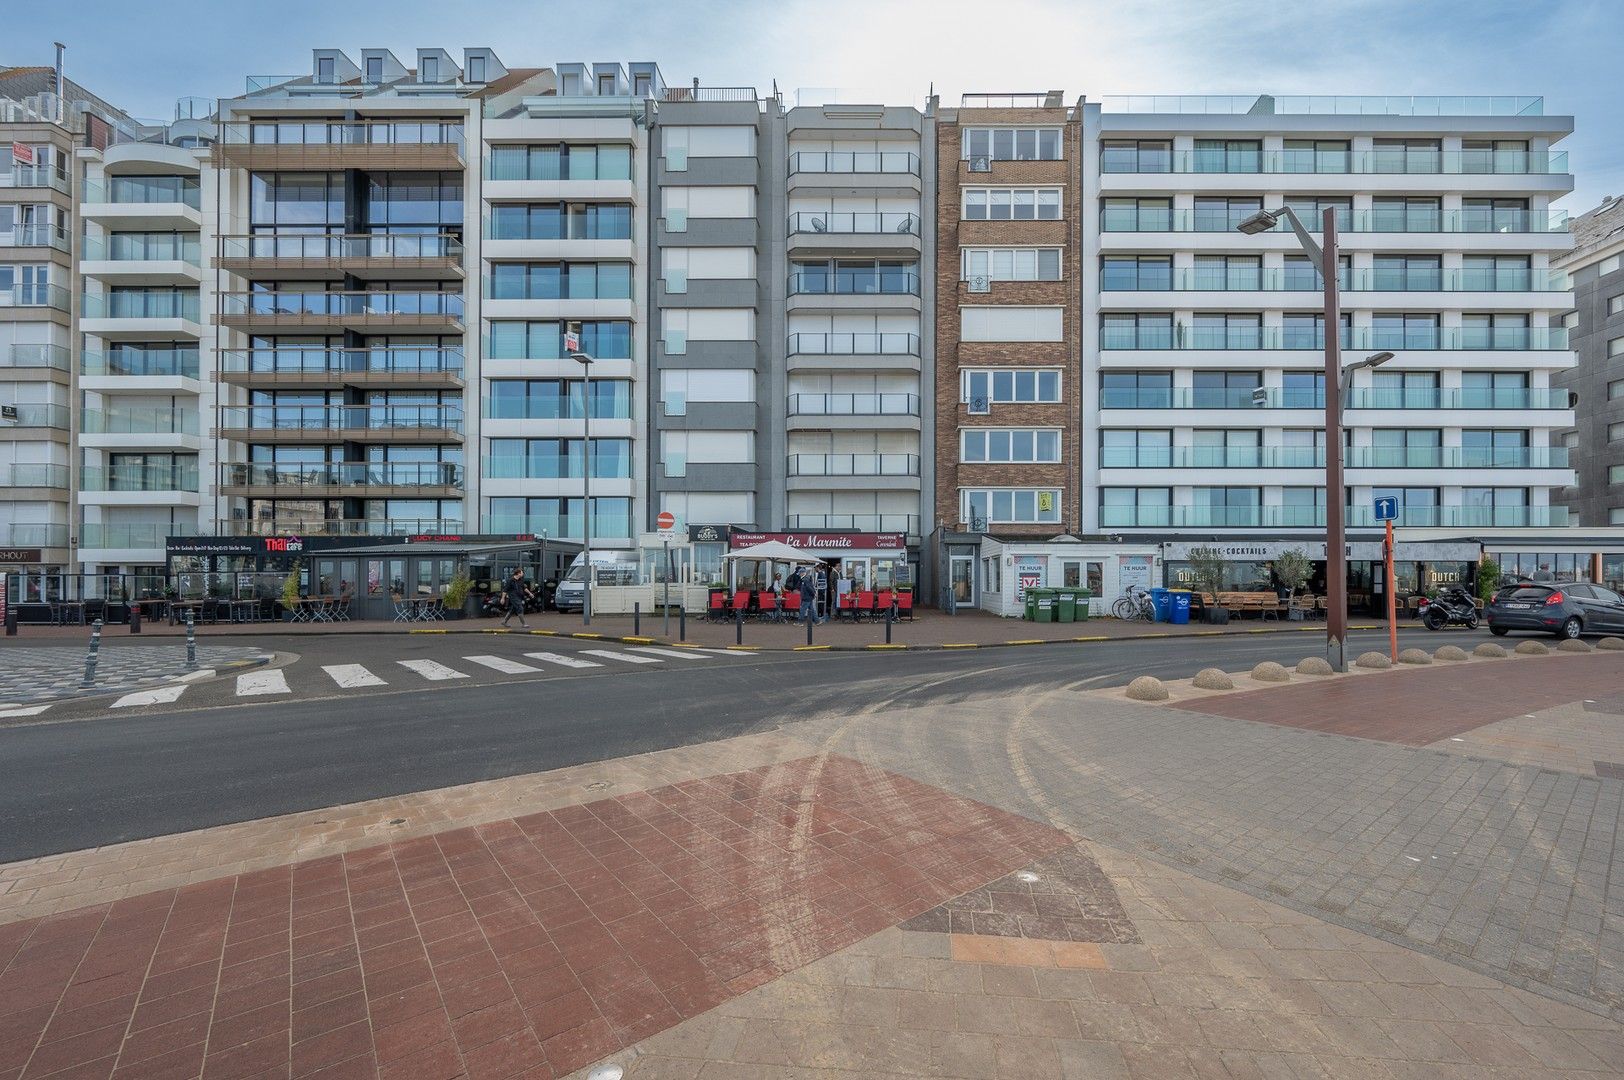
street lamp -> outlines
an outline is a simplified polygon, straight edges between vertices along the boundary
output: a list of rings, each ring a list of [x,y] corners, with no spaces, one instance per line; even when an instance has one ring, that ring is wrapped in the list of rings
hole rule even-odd
[[[592,407],[591,376],[592,355],[578,349],[578,338],[576,348],[570,352],[570,357],[582,365],[584,374],[583,399],[583,431],[584,451],[583,455],[584,509],[583,553],[584,575],[582,616],[584,625],[590,625],[591,611],[591,589],[594,572],[591,558],[592,525],[591,480],[593,456],[590,438],[590,416]]]
[[[1290,225],[1302,249],[1321,276],[1324,287],[1324,345],[1326,454],[1325,458],[1327,591],[1327,659],[1334,671],[1346,672],[1347,604],[1347,584],[1341,416],[1341,397],[1344,375],[1340,359],[1340,320],[1336,214],[1335,207],[1325,209],[1322,220],[1323,243],[1317,242],[1289,205],[1275,210],[1261,209],[1236,225],[1241,234],[1254,235],[1270,231],[1284,218]],[[1373,366],[1374,356],[1358,366]]]

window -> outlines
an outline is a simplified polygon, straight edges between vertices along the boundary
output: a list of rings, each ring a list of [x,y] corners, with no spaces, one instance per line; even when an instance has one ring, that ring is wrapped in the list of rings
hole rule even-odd
[[[499,144],[491,148],[491,180],[625,180],[631,177],[631,148],[625,145],[584,143]]]
[[[1526,291],[1532,287],[1531,259],[1527,256],[1495,255],[1465,255],[1463,261],[1459,285],[1462,290],[1493,291]]]
[[[377,84],[383,82],[384,61],[382,57],[366,57],[366,82],[370,84]]]
[[[493,438],[488,440],[484,475],[494,479],[560,479],[584,476],[584,439],[541,438],[537,439]],[[631,440],[593,438],[592,443],[592,477],[597,478],[625,478],[631,475]]]
[[[1030,342],[1045,341],[1058,342],[1063,340],[1063,307],[962,307],[961,312],[961,342]]]
[[[963,216],[965,220],[1061,220],[1061,191],[1057,188],[966,188],[963,197]]]
[[[481,55],[471,55],[466,58],[466,82],[477,84],[486,83],[486,58]]]
[[[1531,464],[1528,449],[1528,432],[1522,429],[1466,429],[1461,432],[1461,463],[1463,467],[1476,468],[1501,467],[1527,467]]]
[[[616,80],[614,74],[601,74],[598,78],[598,87],[597,92],[601,95],[614,95],[616,87]]]
[[[1172,171],[1172,143],[1167,140],[1107,140],[1102,142],[1101,159],[1101,173],[1168,173]]]
[[[688,403],[754,403],[756,393],[755,372],[751,370],[668,369],[661,372],[661,398],[666,416],[686,415]]]
[[[1307,139],[1285,139],[1280,157],[1279,171],[1283,173],[1349,173],[1351,144],[1345,140]]]
[[[1060,431],[1053,429],[963,429],[961,433],[961,463],[1057,463],[1061,460]]]
[[[1104,198],[1102,208],[1101,229],[1107,232],[1162,232],[1171,231],[1173,227],[1172,199],[1166,197],[1124,198]]]
[[[1379,291],[1436,291],[1442,288],[1442,258],[1436,255],[1387,255],[1379,254],[1374,257],[1370,288]],[[1463,271],[1463,286],[1468,280],[1473,283],[1467,287],[1482,289],[1491,288],[1493,279],[1493,256],[1489,258],[1491,264],[1483,274],[1468,274]]]
[[[1438,139],[1418,138],[1376,138],[1374,142],[1374,149],[1371,156],[1371,171],[1375,173],[1435,173],[1439,171],[1441,160],[1441,143]]]
[[[1624,293],[1608,298],[1608,316],[1624,313]],[[1576,325],[1576,319],[1574,324],[1570,324],[1565,321],[1564,325],[1571,328]]]
[[[1431,197],[1378,196],[1373,199],[1370,220],[1371,230],[1375,232],[1441,232],[1442,211],[1440,198]]]
[[[487,419],[578,419],[584,414],[584,379],[553,379],[533,380],[490,379]],[[597,419],[625,419],[631,416],[631,381],[619,379],[593,378],[592,383],[592,418]]]
[[[1110,429],[1101,432],[1101,467],[1168,468],[1172,463],[1172,432],[1166,429],[1124,430]]]
[[[999,161],[1022,160],[1061,160],[1061,132],[1059,128],[966,128],[960,157],[967,159],[985,157]]]
[[[1624,354],[1624,337],[1609,339],[1607,353],[1609,357],[1616,357]]]
[[[1439,315],[1432,313],[1418,313],[1396,314],[1378,313],[1372,316],[1370,343],[1373,348],[1393,350],[1411,349],[1432,350],[1439,348]]]
[[[1619,442],[1624,441],[1624,422],[1616,422],[1609,424],[1607,431],[1608,442]]]
[[[1061,402],[1061,372],[1057,369],[966,369],[961,374],[961,402],[970,403],[984,400],[989,404],[1052,404]]]
[[[756,130],[753,126],[673,126],[664,128],[663,147],[668,157],[674,149],[689,158],[737,157],[754,157],[757,151]]]
[[[1624,255],[1616,254],[1601,261],[1598,265],[1598,276],[1603,276],[1618,271],[1624,262]]]
[[[1529,319],[1526,314],[1507,313],[1481,314],[1468,313],[1461,316],[1462,321],[1460,346],[1467,349],[1525,349],[1530,347]]]
[[[1616,380],[1609,382],[1607,389],[1607,400],[1624,400],[1624,380]]]
[[[332,84],[336,82],[335,67],[335,59],[328,57],[322,57],[317,60],[317,82],[321,84]]]
[[[993,524],[1020,524],[1053,523],[1060,521],[1061,492],[1057,489],[967,489],[962,491],[963,509],[962,519],[968,521],[986,521]]]
[[[1528,200],[1515,198],[1465,198],[1462,203],[1460,215],[1460,232],[1493,232],[1497,233],[1526,232],[1529,228]]]
[[[435,83],[439,82],[438,58],[433,56],[425,56],[420,59],[419,66],[419,83]]]
[[[1172,289],[1172,259],[1167,256],[1104,256],[1101,260],[1101,290],[1106,291],[1166,291]]]
[[[490,299],[628,299],[631,295],[631,266],[626,263],[498,263],[491,266]]]
[[[1608,470],[1608,485],[1624,485],[1624,465],[1611,465]]]
[[[1610,508],[1608,512],[1610,525],[1624,525],[1624,507]]]
[[[1133,372],[1110,371],[1101,373],[1101,408],[1114,409],[1143,409],[1170,408],[1172,404],[1172,373],[1164,371]]]
[[[1188,331],[1182,337],[1184,347],[1199,349],[1259,349],[1262,344],[1262,314],[1238,313],[1197,313],[1193,315]]]
[[[634,95],[640,97],[646,97],[650,95],[652,91],[652,76],[647,74],[636,74],[634,77]]]
[[[1194,210],[1194,230],[1198,232],[1233,232],[1239,224],[1262,209],[1262,199],[1257,197],[1196,196]]]
[[[1192,405],[1196,408],[1225,409],[1250,408],[1254,406],[1254,392],[1262,387],[1262,373],[1255,371],[1199,371],[1193,372]]]
[[[1190,287],[1197,290],[1254,291],[1262,288],[1262,271],[1261,258],[1257,256],[1219,255],[1197,255]]]
[[[1147,313],[1143,314],[1107,314],[1101,316],[1101,349],[1170,349],[1174,347],[1172,313]]]
[[[1195,139],[1190,171],[1197,173],[1256,173],[1261,171],[1261,142],[1254,140],[1228,139]]]
[[[490,234],[493,239],[631,239],[631,208],[629,204],[593,203],[545,203],[541,204],[498,205],[492,206]]]
[[[1169,526],[1172,518],[1172,489],[1167,487],[1101,487],[1100,502],[1100,523],[1104,527],[1139,526]]]
[[[491,359],[564,359],[562,347],[564,327],[560,321],[491,321],[488,354]],[[631,355],[630,321],[609,321],[591,320],[580,323],[582,350],[597,359],[629,359]]]
[[[688,464],[733,464],[754,462],[756,438],[754,431],[661,431],[661,458],[666,476],[685,476]]]
[[[961,258],[962,277],[965,281],[982,275],[992,281],[1061,281],[1061,250],[1057,248],[968,248],[963,250]]]
[[[585,502],[580,498],[543,497],[535,498],[511,497],[489,498],[488,519],[494,533],[531,533],[552,538],[579,538],[583,536]],[[632,537],[631,498],[596,497],[592,499],[593,512],[592,531],[594,539],[625,538]]]
[[[1371,387],[1364,397],[1370,408],[1435,409],[1441,407],[1440,373],[1421,371],[1374,371],[1371,376]],[[1467,385],[1463,392],[1463,407],[1489,407],[1486,403],[1495,396],[1496,388],[1488,383],[1473,387],[1463,375],[1463,380]]]

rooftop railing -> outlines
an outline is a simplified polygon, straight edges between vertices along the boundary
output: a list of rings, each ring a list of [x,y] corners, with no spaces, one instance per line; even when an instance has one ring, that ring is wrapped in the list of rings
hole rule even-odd
[[[1142,113],[1254,115],[1291,115],[1510,116],[1543,116],[1543,98],[1539,96],[1504,96],[1292,95],[1247,94],[1243,95],[1106,95],[1101,99],[1102,111],[1109,113]]]
[[[753,87],[666,87],[662,99],[667,102],[756,102],[758,98],[757,90]]]
[[[1541,268],[1436,268],[1345,268],[1339,276],[1341,290],[1348,292],[1565,292],[1572,290],[1571,277],[1564,271]],[[1197,267],[1189,268],[1158,268],[1152,271],[1132,270],[1114,273],[1108,266],[1102,275],[1101,291],[1130,291],[1319,292],[1324,286],[1317,272],[1310,267]]]
[[[1437,209],[1372,209],[1338,213],[1338,232],[1379,233],[1475,233],[1490,234],[1557,233],[1568,231],[1568,213],[1560,210],[1547,211],[1468,209],[1442,211]],[[1256,210],[1175,209],[1143,206],[1115,207],[1108,204],[1102,210],[1101,220],[1103,232],[1231,232]],[[1313,232],[1321,231],[1321,223],[1310,213],[1303,224]],[[1272,232],[1290,232],[1289,223],[1282,221]]]
[[[1499,175],[1562,175],[1568,172],[1567,151],[1464,150],[1460,151],[1420,150],[1400,148],[1354,152],[1302,150],[1263,151],[1199,150],[1174,152],[1117,150],[1107,147],[1101,154],[1102,174],[1212,174]]]

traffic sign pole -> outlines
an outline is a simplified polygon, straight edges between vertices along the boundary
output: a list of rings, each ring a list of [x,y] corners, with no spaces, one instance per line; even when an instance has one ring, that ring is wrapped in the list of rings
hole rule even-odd
[[[1386,519],[1385,546],[1386,604],[1390,646],[1390,654],[1392,662],[1397,663],[1398,657],[1396,630],[1396,612],[1394,555],[1395,551],[1393,528],[1393,521],[1391,517]]]

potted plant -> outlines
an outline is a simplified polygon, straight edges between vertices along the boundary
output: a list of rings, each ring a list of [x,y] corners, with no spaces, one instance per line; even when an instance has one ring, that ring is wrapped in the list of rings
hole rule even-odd
[[[1191,577],[1198,590],[1203,594],[1205,618],[1209,624],[1220,625],[1229,622],[1229,611],[1217,603],[1217,595],[1224,583],[1227,563],[1224,557],[1214,549],[1203,547],[1192,548],[1188,557]],[[1205,602],[1210,597],[1212,602]]]
[[[1503,579],[1502,569],[1496,561],[1492,559],[1485,558],[1478,567],[1477,580],[1477,595],[1484,605],[1488,604],[1498,590]]]
[[[471,581],[466,568],[459,568],[453,578],[446,586],[443,593],[443,603],[446,619],[461,619],[466,614],[465,606],[471,585]]]
[[[288,574],[284,580],[280,592],[279,599],[285,616],[291,621],[300,599],[300,574],[301,568],[299,560],[295,560],[292,565]]]
[[[1293,604],[1294,594],[1306,584],[1312,571],[1312,564],[1305,553],[1297,549],[1289,549],[1282,552],[1276,559],[1274,564],[1276,576],[1282,586],[1287,592],[1286,602],[1288,619],[1301,621],[1305,616],[1305,612]]]

